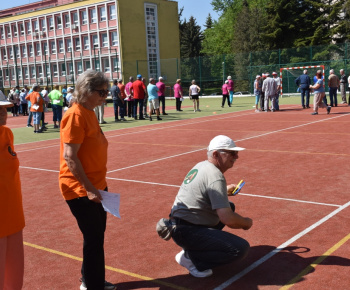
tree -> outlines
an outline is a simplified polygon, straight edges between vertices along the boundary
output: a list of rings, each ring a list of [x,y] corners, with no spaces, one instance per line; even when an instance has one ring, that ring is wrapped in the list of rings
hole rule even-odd
[[[200,55],[201,53],[202,47],[203,35],[201,31],[201,27],[196,23],[196,20],[192,15],[187,23],[186,19],[183,23],[183,28],[181,32],[180,47],[180,51],[181,57],[185,58],[188,57],[195,57]]]
[[[206,19],[205,25],[204,25],[206,29],[211,29],[213,26],[213,21],[211,16],[210,13],[209,13]]]

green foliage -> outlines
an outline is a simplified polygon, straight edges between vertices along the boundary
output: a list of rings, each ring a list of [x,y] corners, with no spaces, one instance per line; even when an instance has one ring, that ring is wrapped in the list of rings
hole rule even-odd
[[[201,31],[201,27],[196,23],[196,20],[192,15],[187,23],[186,19],[183,23],[182,22],[180,33],[180,51],[181,57],[192,57],[199,56],[201,53],[203,37],[203,35]]]

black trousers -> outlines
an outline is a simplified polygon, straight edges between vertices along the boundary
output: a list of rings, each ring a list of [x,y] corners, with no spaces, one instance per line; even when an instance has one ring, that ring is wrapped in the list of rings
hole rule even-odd
[[[86,197],[82,197],[71,200],[68,200],[67,203],[69,206],[72,213],[76,219],[79,227],[83,235],[84,242],[83,243],[83,261],[81,270],[82,278],[88,289],[95,290],[104,290],[105,272],[104,245],[104,234],[106,227],[106,223],[107,215],[103,208],[101,203],[96,203],[90,200]]]
[[[181,110],[181,105],[182,101],[181,103],[180,98],[176,98],[176,110],[179,111]]]
[[[162,107],[162,114],[166,113],[165,112],[165,96],[159,96],[159,106],[162,102],[161,109]]]

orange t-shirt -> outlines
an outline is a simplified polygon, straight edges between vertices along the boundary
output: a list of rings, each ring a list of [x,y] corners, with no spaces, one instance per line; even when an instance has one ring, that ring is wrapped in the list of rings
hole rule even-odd
[[[25,222],[23,210],[20,178],[19,173],[19,162],[17,155],[14,151],[13,140],[13,133],[7,126],[0,126],[0,201],[0,218],[1,222],[0,227],[0,238],[11,235],[18,232],[24,228]]]
[[[78,156],[86,175],[92,184],[99,190],[104,190],[107,186],[106,178],[107,166],[107,154],[108,142],[103,133],[100,127],[94,111],[88,110],[81,105],[75,103],[72,107],[67,110],[61,122],[60,139],[60,161],[59,186],[62,194],[65,200],[69,200],[80,197],[87,196],[87,193],[85,189],[74,176],[69,169],[63,155],[63,147],[64,143],[81,144],[78,152]]]
[[[144,99],[145,97],[145,92],[146,88],[144,83],[140,80],[137,80],[133,82],[131,86],[133,90],[133,95],[134,99]]]
[[[33,112],[43,112],[43,102],[44,102],[42,97],[41,97],[40,93],[36,92],[33,91],[33,92],[28,95],[27,95],[25,99],[30,101],[31,102],[31,106],[30,111]],[[38,105],[39,107],[36,111],[33,107],[34,104]]]
[[[121,96],[123,100],[126,98],[125,89],[125,85],[121,84],[118,84],[118,86],[120,90]]]

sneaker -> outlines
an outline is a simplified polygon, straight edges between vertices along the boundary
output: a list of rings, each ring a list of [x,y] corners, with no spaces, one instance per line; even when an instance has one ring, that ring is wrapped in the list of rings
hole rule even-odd
[[[327,109],[327,114],[330,114],[331,108],[331,106],[328,106]]]
[[[189,269],[188,270],[192,276],[200,278],[208,277],[212,275],[213,273],[211,269],[208,269],[203,271],[199,271],[195,266],[190,259],[185,257],[185,253],[183,249],[182,251],[178,253],[175,257],[175,259],[177,262],[179,264],[187,269]]]
[[[201,110],[199,109],[196,110],[199,112],[201,112]]]
[[[193,111],[196,112],[196,110]]]
[[[105,281],[104,286],[104,290],[115,290],[116,288],[117,287],[113,284],[109,282]],[[87,290],[86,284],[83,281],[82,284],[80,286],[80,290]]]
[[[260,111],[256,109],[255,112],[257,113],[261,112]]]
[[[158,115],[157,118],[158,122],[160,120],[162,120],[162,117],[161,119]]]
[[[120,120],[119,119],[115,119],[115,122],[119,122]]]
[[[152,121],[152,117],[150,115],[149,120]]]
[[[60,127],[58,125],[54,125],[55,130],[56,129]]]
[[[166,113],[162,113],[162,115],[169,115]]]
[[[125,122],[123,121],[127,121],[125,118],[121,118],[120,121]]]
[[[33,125],[29,124],[27,125],[28,129],[29,127],[33,127]]]
[[[312,115],[318,115],[318,112],[314,112],[312,113],[310,114]]]

